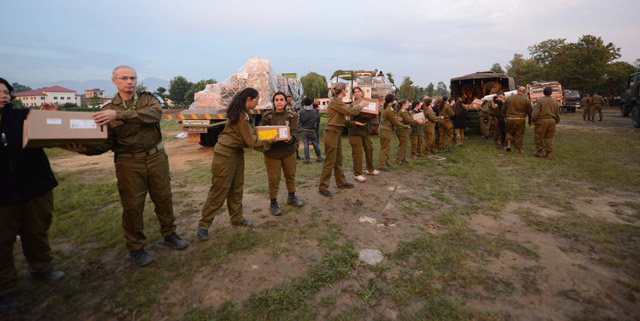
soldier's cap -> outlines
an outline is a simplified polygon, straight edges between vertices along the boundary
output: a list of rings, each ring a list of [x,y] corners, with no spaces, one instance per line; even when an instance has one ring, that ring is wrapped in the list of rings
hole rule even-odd
[[[548,86],[543,89],[543,94],[546,96],[548,96],[552,94],[553,90],[551,87]]]

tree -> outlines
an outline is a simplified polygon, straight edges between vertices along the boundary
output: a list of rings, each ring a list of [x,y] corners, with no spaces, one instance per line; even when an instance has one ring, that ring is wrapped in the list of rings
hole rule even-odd
[[[15,94],[16,93],[32,90],[32,88],[28,86],[19,84],[20,83],[15,82],[11,84],[14,89]]]
[[[524,58],[522,54],[516,53],[511,61],[506,65],[507,73],[510,77],[514,78],[516,86],[528,84],[538,79],[539,68],[535,64],[532,59],[528,59]]]
[[[389,81],[390,82],[395,85],[394,79],[393,78],[393,74],[390,72],[389,71],[386,75]]]
[[[218,82],[214,79],[209,79],[207,80],[202,80],[196,83],[191,85],[190,89],[185,93],[184,99],[184,103],[185,105],[189,105],[193,103],[194,101],[194,95],[198,92],[204,90],[207,84],[214,84]]]
[[[136,90],[138,92],[144,91],[148,89],[147,88],[141,81],[141,83],[137,85]]]
[[[432,99],[435,95],[436,97],[436,92],[435,87],[433,83],[429,83],[429,85],[427,86],[425,91],[427,96],[431,97]]]
[[[300,78],[301,83],[302,83],[305,96],[311,99],[315,99],[328,97],[328,88],[327,84],[326,77],[314,72],[310,72],[304,76]]]
[[[425,95],[426,97],[426,88],[414,85],[413,87],[415,94],[415,99],[420,99],[424,98]]]
[[[499,63],[495,63],[490,69],[490,71],[501,74],[505,73],[504,72],[504,71]]]
[[[11,104],[16,108],[26,108],[26,107],[22,101],[23,100],[17,99],[15,99],[11,101]]]
[[[404,98],[409,100],[413,100],[415,96],[415,92],[413,86],[412,88],[413,80],[412,82],[409,76],[405,76],[401,85],[399,89],[399,98]]]
[[[164,95],[166,91],[166,89],[165,88],[161,86],[156,89],[156,92],[159,96],[164,97]]]
[[[94,108],[100,105],[100,99],[96,94],[89,99],[88,105],[93,108]]]
[[[622,92],[624,84],[626,83],[629,78],[629,75],[635,72],[637,70],[633,65],[626,62],[615,62],[608,65],[607,71],[604,78],[603,89],[603,94],[606,96],[613,97],[614,95],[618,95]]]
[[[448,96],[449,94],[449,92],[445,83],[441,81],[439,82],[438,83],[436,89],[437,96]]]
[[[640,58],[637,58],[633,64],[634,67],[638,70],[640,70]]]
[[[183,106],[185,101],[185,96],[186,92],[190,89],[193,84],[188,81],[185,77],[181,76],[176,76],[170,81],[169,92],[169,98],[173,101],[176,106]]]

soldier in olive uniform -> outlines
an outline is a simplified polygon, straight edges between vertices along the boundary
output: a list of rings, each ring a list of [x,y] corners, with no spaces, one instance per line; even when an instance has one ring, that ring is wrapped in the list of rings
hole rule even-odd
[[[536,151],[533,156],[540,157],[545,157],[551,160],[553,148],[553,139],[556,129],[556,124],[560,122],[559,105],[556,100],[551,97],[552,91],[552,87],[546,87],[542,90],[545,97],[538,99],[531,118],[532,122],[535,126],[535,137]],[[547,153],[543,155],[543,149]]]
[[[502,112],[503,117],[505,117],[507,122],[507,151],[511,150],[512,143],[515,142],[516,154],[522,153],[523,140],[526,126],[526,118],[528,117],[530,124],[531,122],[531,115],[532,107],[531,102],[525,95],[526,91],[525,87],[520,86],[517,91],[517,95],[510,96],[506,100]]]
[[[269,191],[270,201],[270,210],[273,215],[278,216],[282,214],[277,201],[277,196],[281,175],[281,170],[284,174],[288,193],[287,203],[291,205],[299,207],[303,206],[302,202],[295,197],[295,182],[296,162],[295,153],[297,144],[298,126],[298,116],[292,111],[286,110],[285,95],[281,92],[277,92],[273,97],[273,110],[269,111],[263,115],[260,126],[289,126],[290,141],[281,141],[273,143],[270,149],[263,152],[268,178]]]
[[[323,164],[320,180],[319,189],[320,194],[327,197],[331,197],[332,193],[328,190],[332,173],[335,172],[336,185],[340,188],[354,188],[353,184],[347,182],[342,167],[342,152],[341,135],[345,126],[347,125],[347,121],[345,117],[354,116],[360,113],[362,108],[368,104],[363,100],[360,106],[350,106],[344,103],[342,99],[346,94],[346,86],[342,83],[337,83],[332,90],[332,98],[327,108],[327,123],[324,134],[325,154],[325,160]]]
[[[419,123],[413,119],[409,112],[409,101],[405,99],[401,99],[398,104],[399,106],[398,112],[397,114],[399,119],[401,119],[401,123],[408,128],[400,128],[396,129],[396,135],[399,141],[399,144],[397,153],[396,162],[398,165],[402,165],[408,163],[406,159],[407,149],[410,135],[411,131],[411,126],[415,126]]]
[[[591,99],[591,121],[594,121],[596,112],[599,114],[599,121],[603,121],[603,116],[602,109],[604,105],[604,101],[602,97],[596,92],[594,92],[593,96]]]
[[[219,214],[222,207],[226,200],[228,210],[231,222],[234,226],[250,227],[254,224],[243,217],[243,207],[242,203],[244,182],[244,148],[250,148],[262,152],[269,149],[274,140],[258,140],[254,137],[250,124],[248,110],[255,108],[260,98],[257,90],[249,87],[236,94],[232,100],[227,110],[227,122],[223,130],[218,137],[218,141],[213,150],[213,158],[211,170],[211,186],[201,213],[201,218],[198,224],[197,236],[201,241],[209,238],[208,231],[215,216]]]
[[[453,126],[451,119],[455,114],[451,106],[446,102],[448,97],[443,97],[439,103],[439,114],[441,117],[438,122],[439,130],[439,148],[442,150],[445,146],[445,134],[446,136],[446,152],[452,152]]]
[[[478,112],[479,116],[480,128],[482,135],[483,140],[486,142],[492,133],[490,133],[490,116],[491,102],[488,100],[483,102]]]
[[[118,182],[118,189],[123,209],[122,224],[125,233],[126,245],[134,262],[140,266],[149,265],[154,259],[144,249],[145,243],[143,211],[147,192],[155,206],[155,212],[160,224],[160,230],[166,244],[180,250],[187,247],[188,243],[176,234],[175,216],[173,210],[168,157],[164,149],[159,123],[162,118],[162,112],[159,100],[150,92],[136,92],[137,75],[134,69],[128,66],[119,66],[114,69],[112,80],[118,89],[118,94],[97,113],[92,116],[98,125],[108,125],[108,138],[105,143],[95,146],[67,146],[71,149],[87,155],[98,155],[113,149],[115,156],[116,175]]]
[[[422,156],[423,135],[424,129],[424,123],[417,125],[411,127],[410,139],[411,141],[411,154],[413,159]],[[419,114],[423,113],[422,109],[420,108],[421,104],[419,100],[415,100],[412,104],[412,108],[410,113],[413,118],[413,114]]]
[[[591,114],[591,99],[589,94],[586,94],[581,100],[581,107],[583,111],[583,120],[585,121],[590,120],[592,119]]]
[[[437,123],[438,118],[432,108],[432,98],[423,98],[423,112],[425,116],[426,122],[424,125],[425,139],[425,149],[424,153],[427,154],[435,155],[435,127]]]
[[[362,174],[362,156],[364,151],[366,162],[366,173],[369,175],[377,175],[380,173],[374,168],[373,161],[373,143],[370,137],[372,126],[372,119],[377,116],[373,114],[360,113],[360,114],[352,117],[350,124],[353,125],[349,127],[349,142],[352,148],[352,153],[354,177],[358,181],[363,182],[367,180]],[[359,106],[362,99],[362,89],[356,86],[353,90],[354,100],[351,106]]]
[[[394,127],[406,129],[408,126],[401,123],[397,118],[397,116],[393,109],[393,105],[395,97],[392,93],[385,96],[384,108],[382,112],[378,134],[380,141],[379,169],[383,171],[390,171],[388,162],[390,155],[391,134]]]

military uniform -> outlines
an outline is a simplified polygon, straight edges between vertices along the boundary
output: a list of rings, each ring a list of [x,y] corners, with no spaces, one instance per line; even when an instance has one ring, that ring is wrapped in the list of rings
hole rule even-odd
[[[271,141],[260,141],[254,138],[249,122],[249,115],[244,115],[234,124],[227,123],[219,137],[214,149],[211,171],[211,186],[201,213],[201,218],[198,224],[199,229],[209,230],[214,218],[219,213],[226,199],[231,222],[234,225],[240,225],[244,221],[242,203],[244,180],[244,148],[251,148],[261,152],[270,149]]]
[[[491,101],[487,101],[483,102],[479,111],[478,112],[479,116],[480,128],[483,138],[487,138],[491,136],[489,131],[490,127],[490,117]]]
[[[335,171],[335,180],[338,187],[345,185],[347,182],[342,167],[342,151],[341,136],[343,129],[347,124],[346,116],[354,116],[360,113],[361,107],[353,107],[344,103],[340,97],[333,97],[330,102],[327,108],[327,123],[324,134],[325,154],[325,160],[323,164],[320,181],[319,190],[322,191],[328,190],[330,183],[331,174]]]
[[[453,136],[453,125],[450,118],[454,116],[455,114],[453,110],[450,105],[445,103],[443,110],[441,110],[439,114],[445,118],[438,121],[439,129],[439,148],[442,149],[445,147],[445,134],[446,136],[446,145],[447,149],[451,149]]]
[[[581,99],[581,107],[583,111],[582,117],[583,115],[583,120],[590,120],[592,119],[591,112],[591,101],[590,97],[586,96]]]
[[[396,114],[390,104],[382,110],[380,125],[378,134],[380,141],[381,148],[379,158],[379,165],[382,170],[388,166],[390,166],[388,160],[390,156],[390,152],[391,134],[394,127],[401,128],[406,128],[407,126],[403,124],[398,121]]]
[[[535,143],[537,152],[540,152],[544,149],[548,156],[553,150],[553,139],[556,129],[556,124],[560,122],[559,105],[556,100],[548,96],[546,96],[537,100],[531,119],[535,124]]]
[[[594,120],[596,112],[599,114],[599,120],[602,121],[603,117],[602,109],[604,105],[604,101],[602,97],[598,94],[594,94],[591,99],[591,120]]]
[[[411,151],[412,157],[417,156],[422,156],[423,135],[424,129],[424,124],[418,125],[417,124],[414,126],[412,126],[410,135],[411,143]],[[416,110],[412,110],[410,113],[411,115],[420,113],[424,112],[420,109]]]
[[[417,121],[413,120],[412,116],[410,114],[408,109],[402,109],[398,111],[398,116],[402,119],[401,123],[407,127],[405,128],[400,128],[396,129],[396,135],[399,141],[399,143],[396,160],[396,164],[401,164],[406,162],[406,154],[409,141],[409,137],[411,132],[410,126],[417,125]]]
[[[502,115],[502,107],[500,107],[502,102],[495,102],[499,107],[493,108],[492,101],[489,101],[489,107],[488,105],[489,115],[489,120],[490,126],[489,130],[493,138],[496,143],[504,144],[503,138],[504,138],[502,133],[503,129],[501,127],[501,121],[504,122]]]
[[[118,93],[111,101],[104,106],[102,110],[115,110],[118,118],[108,124],[108,138],[106,142],[100,145],[88,147],[84,154],[89,155],[101,154],[109,150],[114,150],[116,173],[119,192],[123,209],[122,224],[125,233],[126,245],[129,251],[134,251],[144,248],[146,238],[144,234],[143,215],[145,200],[148,192],[155,207],[155,212],[160,224],[160,232],[165,237],[171,235],[176,229],[175,218],[173,210],[168,157],[162,143],[162,136],[159,123],[162,118],[162,113],[160,102],[152,93],[144,91],[136,93],[133,99],[125,102]]]
[[[268,177],[269,193],[270,199],[276,199],[279,187],[281,176],[281,168],[284,175],[288,193],[295,193],[296,156],[298,131],[298,117],[295,112],[288,110],[282,112],[278,112],[271,110],[264,114],[261,121],[260,126],[289,126],[292,140],[288,142],[281,141],[273,143],[270,149],[263,152]]]
[[[435,145],[434,141],[435,135],[435,127],[438,120],[436,115],[432,108],[428,107],[423,111],[427,122],[423,125],[426,139],[425,144],[425,154],[435,154]]]
[[[352,117],[353,126],[348,129],[349,133],[349,142],[352,148],[352,152],[354,176],[358,176],[362,175],[362,151],[364,150],[366,161],[366,168],[369,173],[374,172],[373,157],[373,144],[370,135],[372,127],[372,122],[374,115],[370,117],[363,117],[363,113]],[[359,106],[360,100],[353,101],[353,106]],[[365,124],[365,126],[358,126],[354,124],[357,121]]]
[[[515,146],[516,150],[522,150],[524,135],[526,127],[526,117],[528,117],[531,122],[531,113],[532,109],[531,102],[528,98],[523,95],[518,94],[508,97],[506,100],[502,112],[503,117],[505,117],[507,122],[507,136],[506,138],[508,142],[515,142]]]

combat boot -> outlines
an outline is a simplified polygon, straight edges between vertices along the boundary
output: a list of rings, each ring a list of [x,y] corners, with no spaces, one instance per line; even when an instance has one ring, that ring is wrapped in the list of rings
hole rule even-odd
[[[203,241],[208,240],[209,236],[208,235],[208,230],[199,228],[197,231],[197,237],[198,239]]]
[[[516,148],[515,153],[516,154],[522,154],[522,151],[521,150]]]
[[[177,235],[178,234],[174,232],[168,236],[164,237],[164,243],[169,246],[173,247],[175,249],[180,250],[184,249],[188,246],[188,242]]]
[[[545,157],[545,156],[542,150],[537,150],[533,155],[533,156],[538,157]]]
[[[296,198],[295,193],[289,193],[287,201],[288,204],[291,205],[298,207],[302,207],[304,205],[303,202]]]
[[[280,216],[282,213],[281,209],[280,209],[276,199],[271,199],[270,210],[272,215],[276,216]]]
[[[134,263],[139,266],[141,267],[146,266],[152,263],[154,259],[151,255],[149,255],[144,249],[140,249],[138,250],[132,251],[130,252],[130,256]]]
[[[552,155],[551,157],[552,152],[546,152],[546,156],[544,156],[548,159],[552,159]]]

